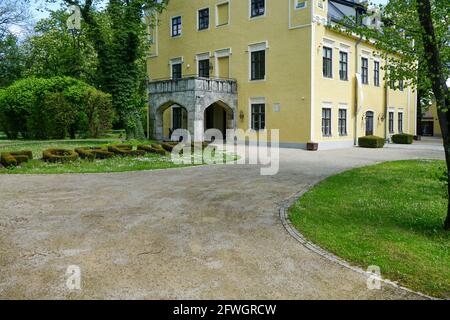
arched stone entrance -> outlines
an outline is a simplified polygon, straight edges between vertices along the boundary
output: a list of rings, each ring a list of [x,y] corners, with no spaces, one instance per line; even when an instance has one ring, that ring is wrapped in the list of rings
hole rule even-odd
[[[205,108],[204,115],[204,129],[205,133],[208,129],[214,129],[219,130],[222,134],[224,140],[226,137],[226,130],[231,129],[235,127],[234,120],[235,115],[231,107],[222,101],[218,101]]]
[[[187,128],[191,135],[191,139],[197,141],[203,141],[205,129],[205,110],[212,105],[225,110],[227,119],[226,123],[227,129],[236,127],[235,118],[237,107],[237,85],[236,81],[227,79],[208,79],[193,77],[183,79],[154,81],[149,83],[149,119],[153,138],[159,140],[164,140],[164,111],[175,104],[181,106],[186,110],[187,116]]]

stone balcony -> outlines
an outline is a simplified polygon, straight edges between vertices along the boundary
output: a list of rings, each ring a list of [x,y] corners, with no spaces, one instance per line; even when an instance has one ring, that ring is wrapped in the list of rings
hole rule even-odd
[[[179,79],[169,79],[153,80],[148,82],[149,102],[150,106],[149,111],[149,115],[150,123],[152,127],[153,137],[160,140],[163,139],[163,114],[166,109],[174,105],[180,106],[186,109],[188,116],[188,129],[192,135],[197,137],[197,141],[202,138],[205,129],[204,114],[206,109],[213,104],[218,104],[226,110],[228,116],[227,125],[228,128],[235,128],[235,122],[237,110],[237,81],[232,79],[210,78],[204,78],[193,76],[189,76]]]

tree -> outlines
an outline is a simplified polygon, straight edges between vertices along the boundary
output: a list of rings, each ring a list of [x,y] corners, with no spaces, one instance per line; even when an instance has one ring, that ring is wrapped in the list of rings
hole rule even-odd
[[[64,76],[68,76],[80,79],[91,84],[95,84],[97,61],[96,53],[90,40],[83,34],[73,34],[68,30],[66,25],[69,15],[65,10],[59,10],[50,13],[50,17],[39,21],[35,27],[35,34],[29,37],[23,45],[27,51],[27,62],[28,66],[25,76],[45,77]]]
[[[26,55],[23,47],[19,43],[19,41],[16,36],[12,34],[8,34],[5,38],[1,39],[0,37],[0,87],[5,87],[9,85],[20,78],[23,74],[25,70],[26,59]]]
[[[384,24],[381,29],[373,28],[351,21],[346,21],[347,29],[360,35],[366,39],[371,39],[383,55],[389,67],[386,77],[389,82],[396,83],[400,80],[406,80],[409,86],[416,87],[420,94],[426,94],[431,89],[438,108],[439,123],[442,131],[447,167],[447,176],[450,177],[449,171],[450,165],[450,121],[448,88],[446,82],[449,77],[449,59],[450,49],[449,45],[450,33],[448,0],[390,0],[386,6],[380,6],[381,13]],[[446,230],[450,230],[450,203],[449,203],[444,226]]]
[[[141,105],[135,103],[142,94],[141,85],[145,80],[145,75],[142,71],[140,62],[145,55],[144,41],[145,35],[145,23],[144,16],[145,12],[156,12],[163,9],[168,1],[140,0],[108,0],[107,11],[110,22],[109,29],[102,28],[98,18],[98,12],[95,8],[95,0],[86,0],[82,3],[78,0],[63,0],[69,5],[75,5],[79,7],[84,21],[87,26],[87,35],[92,41],[98,57],[97,82],[100,89],[111,94],[114,107],[125,127],[128,139],[136,138],[138,139],[145,138],[141,120]]]

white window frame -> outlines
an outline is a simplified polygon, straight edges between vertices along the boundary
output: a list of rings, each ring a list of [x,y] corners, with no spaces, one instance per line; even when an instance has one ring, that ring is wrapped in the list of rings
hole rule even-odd
[[[225,49],[220,49],[215,51],[214,56],[214,73],[217,78],[219,77],[219,73],[218,60],[220,58],[229,57],[229,72],[230,70],[231,62],[231,58],[232,52],[231,48],[223,48]]]
[[[182,37],[183,33],[183,19],[182,15],[173,15],[175,16],[171,16],[169,23],[170,23],[170,28],[169,26],[170,34],[170,38],[172,39],[176,39]],[[181,18],[181,31],[179,35],[173,36],[173,19],[178,17]]]
[[[211,9],[208,5],[207,7],[203,7],[198,9],[197,12],[197,31],[200,32],[210,30],[211,24]],[[209,15],[208,28],[204,29],[199,29],[200,25],[199,26],[200,20],[200,11],[207,9],[209,10]]]
[[[349,108],[347,103],[339,103],[338,106],[337,127],[336,125],[338,132],[338,134],[339,137],[344,137],[349,136],[349,116],[350,116],[349,112]],[[339,130],[339,111],[342,110],[346,110],[346,129],[345,127],[346,134],[344,135],[340,135]]]
[[[334,136],[333,116],[334,112],[333,111],[333,103],[328,101],[324,101],[321,106],[320,113],[320,130],[322,138],[330,138]],[[323,134],[322,126],[323,116],[323,109],[326,109],[324,108],[332,110],[330,112],[330,135],[328,136]]]
[[[215,9],[215,27],[218,28],[224,26],[230,25],[231,21],[231,2],[228,0],[226,1],[222,1],[216,4]],[[219,12],[218,7],[227,3],[228,5],[228,20],[226,24],[219,24]]]
[[[181,68],[183,65],[184,61],[183,57],[176,57],[178,58],[173,58],[169,60],[170,72],[170,78],[173,79],[173,70],[172,66],[176,64],[181,64]]]
[[[250,99],[249,97],[248,117],[248,128],[253,132],[265,132],[267,129],[267,107],[266,98],[264,97],[251,97]],[[252,127],[252,105],[255,104],[264,104],[265,106],[265,116],[264,123],[265,121],[265,126],[263,130],[254,130]]]
[[[262,18],[265,18],[267,15],[267,0],[264,0],[264,13],[265,14],[253,17],[252,18],[251,11],[251,4],[252,0],[248,0],[248,14],[249,20],[254,20]]]
[[[269,45],[267,40],[261,42],[249,44],[248,47],[248,76],[249,82],[263,82],[267,80],[267,52],[269,48]],[[265,51],[265,69],[264,67],[265,72],[264,79],[254,80],[252,80],[252,65],[251,61],[252,55],[253,52],[257,52],[260,51]]]
[[[399,108],[397,111],[397,132],[398,134],[405,133],[405,113],[403,108]],[[399,125],[399,118],[400,120],[399,114],[402,114],[402,129],[400,132],[399,128],[400,130],[398,123]]]
[[[206,52],[202,53],[196,54],[196,73],[198,77],[199,75],[199,61],[204,60],[210,60],[210,68],[211,66],[211,53],[209,52]],[[213,67],[214,69],[214,66]]]

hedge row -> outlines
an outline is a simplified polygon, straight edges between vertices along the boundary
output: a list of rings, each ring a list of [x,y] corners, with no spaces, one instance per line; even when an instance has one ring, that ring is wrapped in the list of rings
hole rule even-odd
[[[412,144],[414,139],[414,137],[413,135],[402,133],[404,134],[397,134],[392,136],[392,142],[396,144]]]
[[[358,140],[358,144],[360,147],[367,148],[383,148],[385,144],[385,139],[381,137],[375,136],[366,136],[364,137],[360,137]]]
[[[5,152],[1,153],[0,159],[0,163],[4,166],[7,167],[11,167],[16,166],[33,158],[32,153],[32,152],[28,150],[23,150],[25,151],[9,152]]]
[[[141,156],[147,153],[159,154],[164,156],[167,155],[166,150],[162,148],[162,146],[157,144],[147,145],[139,145],[135,151],[132,145],[121,144],[110,146],[104,148],[100,147],[81,147],[74,150],[52,148],[43,151],[42,159],[47,162],[54,163],[64,163],[73,161],[78,159],[78,158],[91,160],[98,159],[106,159],[115,156]],[[31,151],[25,150],[26,151],[6,152],[1,153],[0,164],[6,167],[13,167],[34,158]]]

